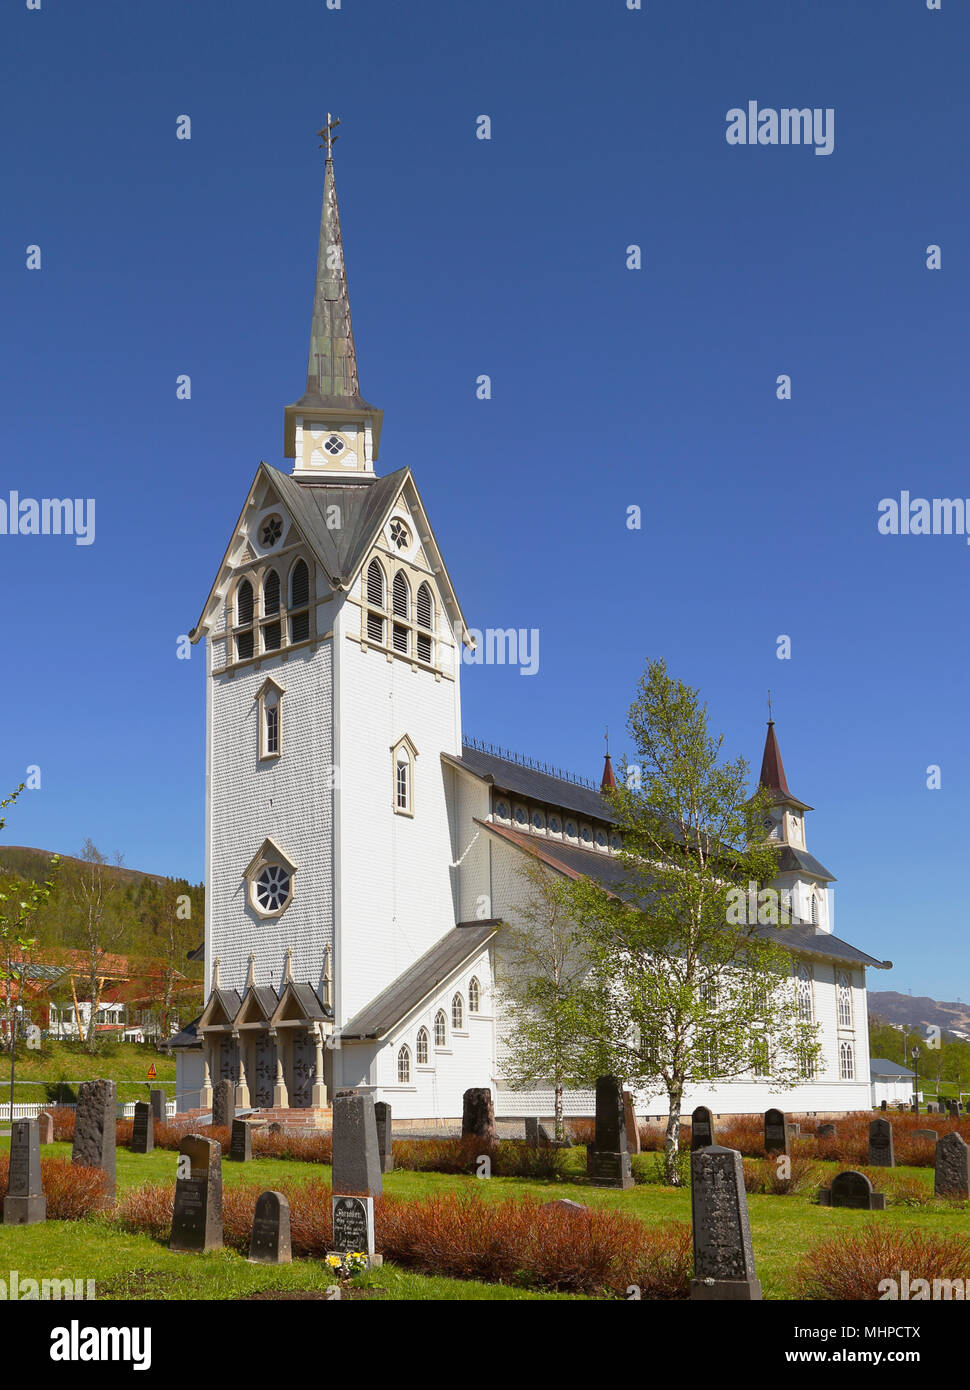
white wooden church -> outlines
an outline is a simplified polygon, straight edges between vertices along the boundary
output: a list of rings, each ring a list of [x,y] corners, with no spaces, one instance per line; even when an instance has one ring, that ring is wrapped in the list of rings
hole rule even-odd
[[[519,869],[529,855],[561,874],[616,880],[619,834],[599,787],[462,740],[460,643],[469,643],[463,614],[416,481],[408,469],[378,474],[383,414],[360,391],[332,158],[329,138],[305,393],[283,412],[286,470],[259,464],[191,640],[207,643],[205,1008],[175,1040],[179,1109],[207,1108],[216,1079],[232,1078],[238,1108],[305,1112],[290,1118],[324,1122],[334,1088],[365,1087],[392,1105],[395,1119],[441,1121],[459,1118],[465,1088],[491,1086],[497,1116],[552,1115],[552,1090],[513,1091],[502,1082],[501,1009],[493,986],[503,921],[514,921],[524,889]],[[786,929],[803,1015],[819,1021],[825,1056],[815,1073],[781,1096],[763,1079],[733,1080],[685,1097],[685,1110],[703,1102],[719,1113],[760,1111],[773,1104],[794,1112],[830,1113],[869,1107],[866,968],[887,966],[833,934],[832,875],[805,848],[805,805],[789,792],[773,725],[769,725],[761,776],[774,795],[771,835],[781,843],[779,887],[790,894],[796,925]],[[569,1094],[566,1114],[593,1114],[593,1091]],[[638,1097],[640,1114],[664,1113],[664,1099]],[[603,785],[613,781],[608,756]]]

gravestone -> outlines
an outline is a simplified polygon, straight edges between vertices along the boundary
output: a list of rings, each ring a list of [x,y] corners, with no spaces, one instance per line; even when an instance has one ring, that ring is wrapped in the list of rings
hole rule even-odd
[[[868,1156],[868,1166],[878,1166],[895,1167],[892,1126],[889,1120],[878,1119],[871,1121],[869,1129]]]
[[[247,1121],[240,1119],[234,1119],[232,1123],[229,1160],[235,1162],[250,1162],[252,1158],[252,1144],[251,1127]]]
[[[880,1109],[882,1112],[886,1112],[888,1107],[887,1106],[887,1102],[885,1099],[880,1102]]]
[[[130,1147],[130,1151],[137,1154],[147,1154],[153,1152],[154,1146],[154,1117],[151,1112],[150,1104],[145,1102],[136,1102]]]
[[[830,1122],[819,1126],[817,1130],[817,1137],[833,1137],[837,1134],[836,1126]]]
[[[213,1089],[212,1116],[213,1126],[231,1128],[235,1115],[235,1087],[233,1082],[227,1078],[217,1082]]]
[[[40,1145],[49,1144],[54,1142],[54,1124],[53,1115],[48,1112],[42,1112],[37,1115]]]
[[[938,1139],[938,1131],[930,1129],[917,1129],[912,1132],[912,1137],[915,1138],[932,1140],[935,1143]]]
[[[360,1092],[338,1092],[333,1101],[332,1138],[332,1187],[334,1194],[344,1195],[349,1194],[380,1195],[383,1190],[374,1098],[372,1094]]]
[[[693,1232],[694,1271],[690,1296],[692,1300],[759,1301],[762,1296],[760,1281],[755,1277],[754,1259],[748,1216],[741,1156],[737,1151],[714,1145],[691,1152],[691,1201]]]
[[[471,1088],[465,1091],[463,1096],[462,1137],[474,1137],[480,1139],[485,1145],[492,1146],[495,1141],[494,1110],[492,1094],[490,1088]]]
[[[72,1148],[72,1163],[100,1168],[109,1176],[108,1194],[113,1200],[116,1187],[116,1129],[117,1107],[116,1085],[113,1080],[100,1079],[80,1083],[76,1108],[74,1137]]]
[[[158,1089],[154,1088],[150,1090],[149,1101],[152,1115],[154,1119],[164,1121],[166,1118],[166,1093],[164,1089]]]
[[[625,1125],[628,1151],[632,1154],[637,1154],[641,1152],[639,1129],[635,1113],[632,1093],[624,1090],[623,1094]]]
[[[951,1100],[948,1105],[949,1113],[952,1118],[958,1118],[960,1114],[960,1106],[958,1101]]]
[[[592,1185],[628,1189],[634,1185],[627,1141],[624,1101],[620,1083],[613,1076],[601,1076],[596,1080],[595,1136],[593,1145],[587,1148],[587,1176]]]
[[[359,1253],[366,1255],[371,1266],[380,1266],[383,1257],[375,1254],[374,1221],[374,1199],[370,1196],[342,1196],[332,1195],[333,1252],[338,1254]]]
[[[701,1148],[708,1147],[715,1144],[713,1120],[709,1107],[699,1106],[692,1112],[691,1123],[691,1148],[692,1152]]]
[[[538,1146],[539,1142],[539,1121],[537,1117],[526,1117],[524,1121],[525,1138],[525,1142],[534,1147]]]
[[[40,1161],[40,1142],[39,1127],[35,1118],[12,1121],[9,1160],[8,1185],[3,1204],[3,1225],[35,1224],[46,1221],[46,1198],[43,1191]]]
[[[261,1193],[257,1201],[253,1221],[248,1260],[252,1262],[268,1264],[287,1264],[292,1262],[290,1227],[290,1208],[286,1196],[281,1192],[271,1190]]]
[[[837,1175],[833,1180],[830,1188],[822,1188],[819,1192],[818,1205],[876,1211],[885,1209],[886,1199],[884,1194],[874,1192],[871,1181],[865,1175],[854,1170],[846,1170]]]
[[[934,1191],[936,1196],[964,1198],[970,1197],[970,1149],[962,1136],[955,1132],[946,1133],[937,1143],[935,1155],[935,1172]]]
[[[589,1208],[570,1199],[554,1199],[542,1204],[542,1209],[546,1210],[561,1211],[568,1214],[582,1214],[590,1212]]]
[[[179,1151],[179,1175],[177,1179],[169,1248],[176,1251],[201,1252],[221,1248],[223,1244],[221,1146],[218,1142],[196,1134],[183,1137]]]
[[[786,1122],[786,1128],[789,1138],[796,1138],[800,1137],[801,1131],[801,1124],[798,1122]]]
[[[779,1154],[789,1155],[789,1132],[786,1117],[779,1109],[769,1109],[764,1114],[764,1147],[766,1155]]]
[[[375,1116],[377,1131],[378,1149],[381,1172],[386,1173],[394,1170],[392,1130],[392,1110],[390,1104],[383,1102],[375,1102]]]

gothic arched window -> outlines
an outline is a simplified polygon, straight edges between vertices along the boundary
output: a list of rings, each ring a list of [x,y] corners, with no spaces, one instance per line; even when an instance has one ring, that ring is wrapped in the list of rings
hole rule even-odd
[[[397,1078],[399,1083],[409,1083],[411,1079],[411,1057],[409,1048],[405,1045],[402,1045],[397,1056]]]
[[[407,625],[410,618],[410,591],[406,577],[400,569],[393,579],[393,613],[396,620],[393,626],[393,645],[396,651],[407,654],[410,647],[410,631]]]
[[[263,584],[263,616],[274,620],[263,624],[262,629],[263,649],[267,651],[278,650],[282,644],[282,631],[279,619],[281,591],[279,575],[276,570],[270,570],[265,577]]]
[[[460,1030],[463,1028],[464,1020],[464,1008],[462,996],[457,992],[453,997],[451,1006],[452,1024],[453,1029]]]
[[[254,635],[253,631],[254,611],[254,596],[252,584],[248,579],[243,579],[236,590],[235,603],[235,626],[244,630],[236,632],[236,659],[250,659],[254,653]]]
[[[302,558],[296,561],[290,576],[289,627],[289,639],[291,643],[297,643],[308,639],[310,634],[309,609],[309,568]]]
[[[476,976],[469,981],[468,993],[469,1013],[478,1013],[480,1008],[480,985]]]
[[[819,925],[819,901],[817,893],[813,890],[811,897],[811,921],[813,925]]]
[[[427,632],[417,632],[417,654],[420,661],[428,664],[432,662],[433,652],[434,606],[430,587],[426,582],[422,582],[417,592],[416,609],[417,624],[419,629],[426,628]]]
[[[416,1041],[416,1060],[419,1065],[427,1065],[429,1056],[429,1034],[427,1028],[422,1026],[418,1031]]]
[[[852,1042],[845,1041],[840,1043],[839,1048],[840,1080],[854,1080],[854,1051]]]
[[[369,640],[382,644],[384,640],[384,621],[383,612],[371,611],[377,609],[384,610],[384,572],[377,559],[373,559],[368,567],[366,582],[366,599],[368,607],[367,618],[367,635]]]
[[[837,989],[838,1023],[840,1027],[851,1028],[853,1023],[851,985],[850,977],[844,972],[839,972],[837,979]]]
[[[435,1016],[434,1023],[434,1042],[436,1047],[444,1047],[446,1044],[446,1032],[447,1024],[445,1014],[443,1010],[439,1010]]]
[[[795,968],[797,1002],[799,1020],[810,1023],[814,1021],[814,1009],[811,967],[803,962],[798,962]]]

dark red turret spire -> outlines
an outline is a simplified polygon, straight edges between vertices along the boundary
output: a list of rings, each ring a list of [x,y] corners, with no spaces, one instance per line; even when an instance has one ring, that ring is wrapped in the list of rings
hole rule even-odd
[[[793,799],[787,782],[773,721],[769,719],[760,776],[760,785],[769,791],[787,799]]]
[[[615,789],[617,785],[612,766],[608,743],[608,726],[605,732],[606,750],[604,767],[600,789],[602,793]]]

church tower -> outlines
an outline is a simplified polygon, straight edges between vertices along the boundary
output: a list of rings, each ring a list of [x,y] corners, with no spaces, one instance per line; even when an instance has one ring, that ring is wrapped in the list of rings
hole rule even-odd
[[[819,932],[832,932],[833,911],[828,885],[836,880],[806,849],[805,815],[814,808],[797,799],[789,790],[773,719],[769,719],[758,785],[770,793],[771,804],[765,818],[765,831],[770,841],[780,845],[779,872],[773,885],[790,899],[793,918],[814,925]]]
[[[383,413],[361,395],[334,171],[334,123],[328,116],[323,198],[305,391],[284,413],[284,449],[291,471],[259,464],[192,639],[207,638],[206,1007],[198,1026],[210,1081],[233,1078],[239,1103],[261,1107],[321,1105],[334,1086],[367,1084],[374,1057],[365,1045],[340,1045],[340,1028],[455,926],[448,806],[440,756],[461,753],[460,680],[464,619],[410,470],[376,475]]]

